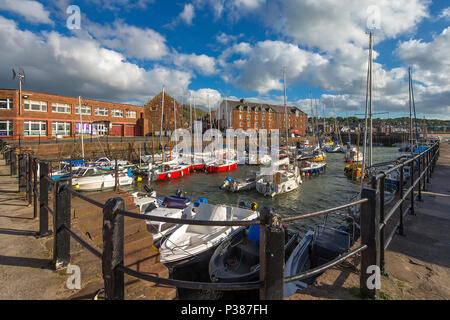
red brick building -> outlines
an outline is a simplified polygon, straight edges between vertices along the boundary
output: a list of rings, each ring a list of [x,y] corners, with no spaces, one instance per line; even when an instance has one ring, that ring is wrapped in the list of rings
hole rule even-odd
[[[158,136],[161,129],[161,116],[163,116],[162,127],[163,132],[167,131],[171,132],[176,128],[186,127],[186,123],[183,123],[183,109],[181,104],[173,98],[166,92],[164,92],[164,106],[163,103],[163,92],[161,92],[146,103],[144,107],[144,133],[153,133]],[[176,117],[176,124],[175,121],[175,115]]]
[[[238,101],[224,100],[219,107],[220,111],[220,128],[226,128],[241,129],[245,130],[250,129],[256,129],[254,130],[264,129],[268,130],[273,129],[279,129],[282,136],[286,130],[286,123],[290,133],[294,132],[300,135],[305,135],[308,124],[308,115],[295,107],[287,106],[288,107],[267,104],[246,102],[245,98]]]
[[[32,140],[37,139],[45,139],[57,137],[71,137],[81,132],[87,135],[101,136],[105,135],[122,136],[135,136],[144,134],[144,108],[139,106],[94,100],[81,98],[81,111],[78,98],[23,90],[21,99],[19,99],[19,90],[11,89],[0,89],[0,138],[13,140],[22,139]],[[19,100],[22,104],[19,110]]]

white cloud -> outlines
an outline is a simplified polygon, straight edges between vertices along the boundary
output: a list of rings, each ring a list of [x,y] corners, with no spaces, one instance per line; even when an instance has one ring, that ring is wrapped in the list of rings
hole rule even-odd
[[[446,7],[448,8],[443,9],[440,15],[439,14],[439,18],[441,18],[450,19],[450,7]]]
[[[50,18],[50,14],[44,7],[40,2],[28,0],[0,0],[0,10],[3,10],[13,12],[22,16],[28,21],[32,23],[38,24],[40,23],[53,25],[53,22]]]
[[[119,52],[102,47],[99,42],[89,38],[67,37],[55,32],[37,35],[29,31],[20,30],[15,22],[0,16],[0,42],[8,45],[8,50],[0,51],[0,60],[5,62],[0,65],[0,74],[5,75],[0,78],[0,87],[12,87],[16,85],[9,76],[13,67],[20,66],[26,70],[27,80],[24,89],[56,93],[64,95],[89,97],[114,101],[144,101],[158,93],[164,84],[172,94],[179,94],[187,90],[193,74],[157,65],[149,69],[145,69],[135,64],[128,62],[124,56]]]
[[[238,35],[230,35],[223,32],[222,32],[216,36],[216,40],[220,43],[226,45],[231,43],[235,43],[238,39],[244,36],[244,34],[242,33]]]
[[[209,101],[209,105],[211,110],[215,110],[222,100],[223,99],[219,91],[209,88],[203,88],[196,90],[189,90],[188,94],[188,98],[185,100],[187,104],[192,103],[190,104],[194,105],[194,96],[195,98],[195,106],[201,106],[207,108]]]
[[[167,46],[165,37],[153,30],[148,28],[139,28],[135,26],[129,25],[121,21],[115,21],[112,26],[105,26],[92,23],[88,23],[88,31],[104,45],[112,49],[120,50],[128,55],[128,56],[146,60],[158,60],[169,54],[169,50]]]
[[[174,63],[176,66],[194,70],[204,75],[211,75],[217,73],[216,67],[216,63],[215,59],[204,54],[199,55],[193,54],[181,54],[175,53],[173,57]]]
[[[185,4],[183,11],[180,13],[180,17],[182,21],[183,21],[188,25],[192,25],[193,18],[195,17],[195,10],[193,5],[191,4]]]
[[[143,9],[147,8],[149,4],[154,3],[154,0],[90,0],[100,8],[117,11],[118,10],[124,10],[137,8],[139,9]]]
[[[368,8],[375,3],[372,0],[327,0],[326,3],[312,0],[278,0],[270,3],[270,8],[261,12],[263,19],[267,26],[291,38],[298,44],[325,51],[337,50],[348,44],[353,44],[358,47],[366,45],[366,30],[368,19],[375,16]],[[380,29],[376,30],[377,39],[392,38],[402,33],[409,32],[424,18],[428,16],[427,7],[429,0],[401,0],[395,1],[381,0],[375,2],[379,15],[379,25]]]

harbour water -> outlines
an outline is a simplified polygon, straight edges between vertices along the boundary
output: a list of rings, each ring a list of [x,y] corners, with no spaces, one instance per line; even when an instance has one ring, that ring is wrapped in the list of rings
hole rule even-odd
[[[174,195],[177,189],[182,190],[194,201],[202,197],[206,198],[210,204],[225,204],[238,206],[240,202],[257,202],[259,210],[265,206],[273,207],[276,213],[283,217],[308,213],[341,205],[346,203],[360,191],[360,183],[347,178],[344,173],[345,162],[343,153],[327,153],[327,160],[328,168],[321,174],[308,177],[302,177],[303,182],[300,188],[289,193],[272,198],[268,198],[256,192],[256,190],[237,193],[230,193],[219,188],[228,176],[234,179],[242,177],[248,177],[251,171],[259,171],[259,166],[241,165],[235,171],[211,174],[205,173],[193,173],[182,178],[149,184],[156,191],[158,196]],[[374,147],[373,162],[377,163],[394,160],[400,156],[398,148],[382,147]],[[303,234],[315,225],[321,223],[322,218],[312,218],[289,226]],[[329,221],[331,225],[339,223],[340,219],[329,216]],[[142,190],[143,183],[133,184],[133,190]]]
[[[238,206],[240,202],[257,202],[259,210],[265,206],[273,207],[276,213],[284,217],[309,213],[342,205],[349,202],[360,190],[360,182],[353,181],[347,178],[344,173],[345,162],[343,153],[327,153],[327,160],[328,168],[321,174],[308,177],[302,177],[303,182],[300,188],[289,193],[272,198],[264,197],[255,190],[237,193],[232,193],[219,189],[223,182],[228,176],[234,179],[248,176],[251,171],[259,170],[259,166],[240,165],[237,170],[229,172],[211,174],[203,173],[193,173],[178,179],[153,183],[149,185],[156,191],[158,196],[174,195],[177,190],[181,190],[194,201],[202,197],[206,198],[210,204],[225,204]],[[249,299],[258,297],[258,292],[221,292],[178,289],[178,296],[182,299],[237,299],[242,298]],[[171,270],[171,277],[183,280],[209,282],[208,267],[207,262],[201,265],[197,264],[182,270]],[[398,148],[376,147],[373,153],[373,162],[377,163],[395,160],[400,156]],[[301,237],[309,230],[322,223],[324,217],[316,217],[290,224],[286,227],[294,231],[298,231]],[[343,217],[336,215],[329,215],[327,222],[328,226],[336,227],[343,224]],[[142,190],[143,182],[133,185],[132,191]]]

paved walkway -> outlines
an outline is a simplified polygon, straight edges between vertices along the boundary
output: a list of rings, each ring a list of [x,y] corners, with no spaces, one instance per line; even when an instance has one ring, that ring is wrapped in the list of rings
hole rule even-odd
[[[449,181],[450,173],[450,146],[449,142],[442,142],[440,157],[429,184],[427,186],[427,192],[423,192],[423,202],[416,202],[416,216],[408,215],[405,221],[405,236],[395,235],[386,253],[386,270],[388,277],[382,277],[381,284],[380,297],[386,299],[450,299],[450,185]],[[314,285],[289,298],[292,299],[360,299],[357,295],[359,291],[359,256],[350,261],[357,269],[345,268],[346,265],[330,269],[318,278]]]
[[[101,276],[101,260],[97,258],[71,238],[71,263],[79,266],[81,271],[81,290],[69,290],[66,286],[68,276],[65,269],[56,271],[51,266],[53,246],[53,236],[38,239],[34,236],[39,228],[39,221],[33,218],[33,208],[28,206],[24,199],[24,194],[18,194],[17,177],[10,178],[9,166],[5,166],[5,161],[0,159],[0,284],[0,299],[28,299],[32,300],[45,299],[92,299],[103,286],[103,280]],[[168,278],[168,269],[159,262],[159,255],[152,245],[151,235],[147,232],[144,221],[133,219],[125,217],[125,265],[142,272]],[[102,219],[101,210],[77,198],[72,198],[72,228],[75,232],[101,251],[102,241]],[[139,280],[125,275],[125,299],[174,299],[176,295],[176,289],[170,287],[156,286],[152,283]],[[112,192],[105,192],[93,195],[97,200],[104,203],[108,198],[120,196],[130,198],[125,194],[119,194]],[[126,199],[126,209],[130,210],[133,206]],[[49,229],[52,230],[52,216],[49,215]]]

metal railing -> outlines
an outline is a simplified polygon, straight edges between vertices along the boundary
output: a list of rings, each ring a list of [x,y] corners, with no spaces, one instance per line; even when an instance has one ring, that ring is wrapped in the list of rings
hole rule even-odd
[[[19,154],[19,192],[26,192],[26,199],[30,204],[34,204],[34,218],[39,213],[39,238],[54,234],[53,265],[58,269],[70,263],[70,237],[74,239],[93,254],[102,260],[102,267],[106,299],[124,299],[124,273],[146,281],[182,288],[205,290],[259,290],[260,299],[283,299],[283,284],[308,278],[317,275],[351,257],[361,253],[360,289],[363,296],[376,297],[377,289],[370,289],[366,286],[369,275],[365,270],[370,266],[380,266],[384,273],[384,251],[389,245],[397,229],[404,235],[404,217],[408,211],[414,215],[414,203],[417,197],[421,200],[421,193],[429,182],[439,154],[439,143],[435,143],[431,148],[372,178],[370,185],[362,190],[361,199],[344,205],[307,214],[284,218],[275,214],[272,208],[264,207],[260,212],[259,219],[250,221],[218,221],[168,218],[139,214],[125,210],[123,198],[111,198],[104,204],[72,189],[70,179],[62,179],[55,181],[50,176],[49,161],[41,160],[31,155]],[[240,283],[215,283],[197,282],[163,278],[139,272],[124,265],[124,216],[141,220],[204,226],[238,227],[260,225],[260,276],[259,281]],[[292,276],[284,278],[285,242],[283,223],[290,223],[335,212],[359,205],[359,215],[361,231],[361,245],[354,249],[344,253],[328,263]],[[71,199],[73,195],[103,210],[103,252],[91,245],[71,229]],[[385,215],[384,186],[386,176],[398,169],[400,173],[398,193],[399,199]],[[16,162],[14,149],[8,148],[5,142],[0,141],[0,147],[6,161],[11,167],[11,173]],[[385,235],[385,227],[399,210],[399,221],[386,239]],[[411,167],[410,187],[405,191],[406,182],[403,178],[403,168],[408,165]],[[49,208],[48,203],[50,184],[53,188],[53,210]],[[53,216],[53,232],[48,229],[48,213]],[[403,208],[405,202],[409,203],[408,208]],[[39,164],[39,176],[36,170]]]

